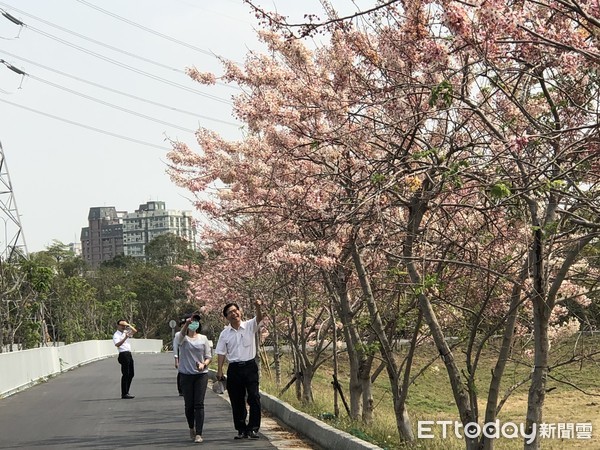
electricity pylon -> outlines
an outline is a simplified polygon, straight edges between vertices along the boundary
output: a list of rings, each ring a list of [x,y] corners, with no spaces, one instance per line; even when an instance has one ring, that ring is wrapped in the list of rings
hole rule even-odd
[[[22,226],[18,212],[6,161],[3,148],[0,141],[0,262],[14,260],[14,258],[20,258],[27,257],[28,253]]]

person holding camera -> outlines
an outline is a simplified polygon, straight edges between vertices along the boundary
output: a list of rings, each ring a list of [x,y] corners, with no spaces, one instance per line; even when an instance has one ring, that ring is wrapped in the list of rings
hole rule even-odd
[[[113,341],[119,352],[118,361],[121,366],[121,371],[122,375],[121,380],[121,399],[132,399],[135,397],[129,393],[129,391],[134,374],[134,362],[131,351],[130,339],[137,330],[124,319],[119,319],[117,322],[117,330],[113,336]]]
[[[211,343],[205,335],[201,334],[200,314],[194,313],[186,320],[181,329],[178,344],[178,370],[180,374],[180,382],[184,400],[184,410],[189,429],[191,439],[196,443],[201,443],[203,440],[202,436],[205,413],[204,408],[204,402],[208,381],[208,366],[211,362],[212,352]]]
[[[172,344],[173,350],[175,368],[177,371],[177,376],[176,381],[177,389],[179,396],[184,396],[181,387],[181,374],[178,369],[179,363],[179,343],[181,332],[181,330],[175,333],[174,335]],[[180,320],[179,325],[180,329],[185,323],[188,316]]]

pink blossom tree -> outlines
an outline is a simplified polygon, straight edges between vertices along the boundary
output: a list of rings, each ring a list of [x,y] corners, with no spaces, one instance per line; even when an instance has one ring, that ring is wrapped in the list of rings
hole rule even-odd
[[[368,391],[369,357],[360,350],[364,338],[356,324],[357,316],[366,315],[386,365],[393,392],[399,434],[406,440],[413,438],[405,403],[411,364],[399,365],[393,350],[392,332],[398,318],[385,315],[385,306],[397,293],[411,291],[447,370],[462,424],[480,421],[475,376],[479,356],[490,335],[500,331],[503,337],[487,400],[485,422],[494,421],[504,400],[499,398],[500,384],[519,324],[519,314],[531,313],[535,346],[526,422],[529,428],[541,423],[552,332],[573,327],[561,325],[559,304],[572,297],[585,304],[585,291],[574,275],[596,276],[592,269],[582,272],[584,251],[598,238],[598,139],[596,61],[597,10],[592,6],[558,2],[487,2],[479,6],[450,1],[384,3],[360,17],[362,30],[329,9],[330,21],[299,28],[302,33],[322,29],[331,35],[331,43],[312,52],[298,41],[283,17],[263,13],[271,27],[260,34],[269,47],[270,55],[250,54],[243,69],[226,60],[224,80],[238,83],[245,91],[235,99],[235,114],[248,125],[248,135],[240,142],[227,142],[208,130],[198,131],[199,154],[177,142],[171,156],[174,180],[198,193],[217,190],[212,197],[199,197],[198,205],[217,225],[204,236],[228,263],[210,268],[212,293],[236,298],[250,280],[271,279],[274,264],[311,265],[323,273],[324,288],[334,301],[348,342],[357,352],[351,360],[353,394]],[[466,371],[462,371],[445,333],[460,330],[468,335]],[[466,439],[467,448],[493,447],[493,440]],[[191,69],[189,74],[199,82],[212,83],[215,78]],[[385,274],[396,269],[401,276],[393,290]],[[525,447],[539,448],[538,438]],[[280,30],[288,30],[288,39],[281,38]],[[416,321],[413,337],[420,331]]]

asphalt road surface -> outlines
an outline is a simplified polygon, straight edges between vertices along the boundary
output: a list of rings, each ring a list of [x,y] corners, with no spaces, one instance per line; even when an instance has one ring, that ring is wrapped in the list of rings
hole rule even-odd
[[[274,421],[264,416],[259,439],[234,440],[235,433],[229,403],[222,397],[208,389],[205,400],[204,443],[196,444],[191,441],[184,413],[183,398],[178,396],[176,385],[176,374],[171,353],[157,354],[134,354],[136,373],[130,390],[135,399],[125,400],[120,398],[120,368],[116,357],[101,360],[64,373],[45,382],[0,400],[0,449],[60,449],[175,448],[192,447],[210,449],[274,449],[293,448],[297,450],[313,448],[308,443],[302,444]]]

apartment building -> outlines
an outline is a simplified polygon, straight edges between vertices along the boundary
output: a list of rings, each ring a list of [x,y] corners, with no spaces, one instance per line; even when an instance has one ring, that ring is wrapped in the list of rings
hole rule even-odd
[[[123,227],[121,220],[122,212],[118,212],[114,207],[93,207],[89,209],[88,220],[88,227],[82,228],[81,237],[82,258],[92,267],[98,267],[103,261],[107,261],[119,254],[123,254]]]
[[[141,205],[134,213],[127,213],[123,218],[123,246],[125,255],[140,258],[145,257],[145,246],[156,237],[163,234],[171,233],[184,239],[190,243],[190,247],[194,249],[195,243],[195,235],[193,225],[192,211],[167,210],[165,202],[159,201],[151,201]]]
[[[82,228],[81,237],[82,258],[92,267],[98,267],[103,261],[107,261],[120,254],[140,258],[145,258],[145,246],[156,237],[163,234],[171,233],[184,239],[190,243],[190,248],[195,248],[195,237],[194,224],[191,211],[167,210],[165,202],[159,201],[151,201],[141,205],[135,212],[118,211],[113,207],[91,207],[88,216],[88,226]]]

